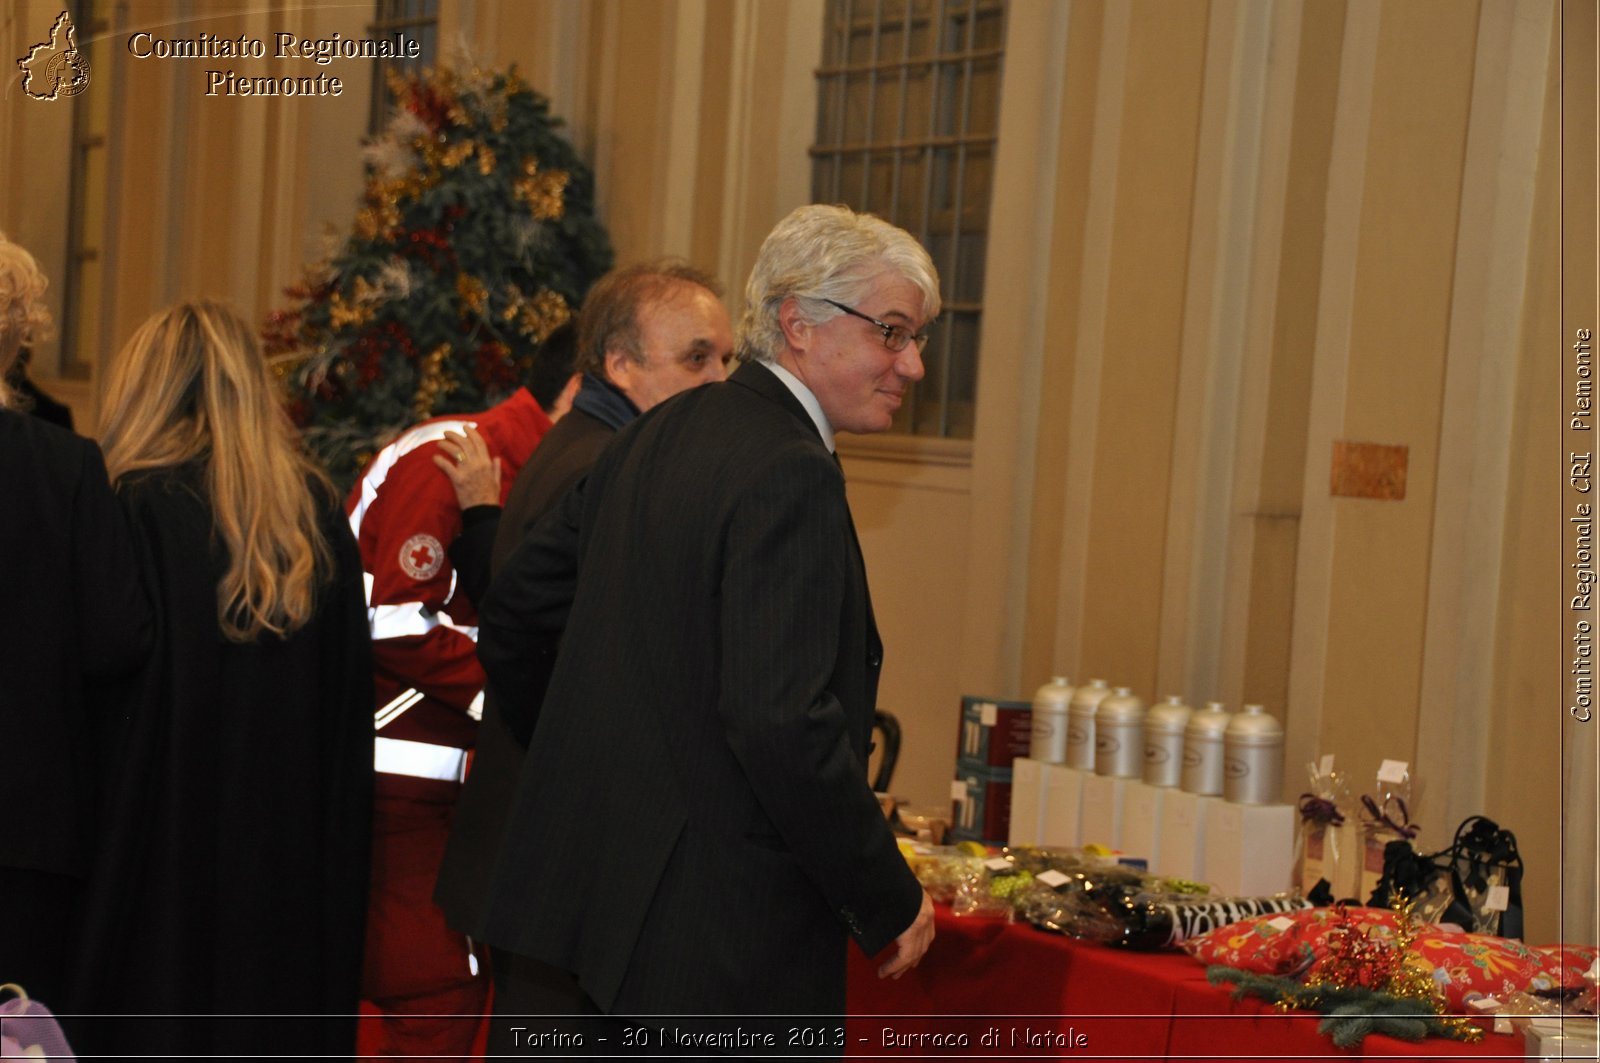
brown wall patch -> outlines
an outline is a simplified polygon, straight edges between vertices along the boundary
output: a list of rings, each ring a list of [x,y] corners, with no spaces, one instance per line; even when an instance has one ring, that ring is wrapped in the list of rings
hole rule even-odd
[[[1404,445],[1389,445],[1336,440],[1333,444],[1330,493],[1334,496],[1388,500],[1402,500],[1405,496],[1408,455],[1408,447]]]

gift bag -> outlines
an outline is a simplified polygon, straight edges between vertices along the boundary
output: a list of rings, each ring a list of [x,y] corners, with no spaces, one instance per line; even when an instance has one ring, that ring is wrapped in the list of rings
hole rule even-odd
[[[1485,817],[1474,815],[1461,823],[1449,848],[1430,854],[1417,853],[1408,840],[1393,840],[1384,847],[1382,876],[1368,901],[1369,906],[1388,908],[1397,892],[1414,902],[1413,913],[1420,922],[1459,924],[1466,932],[1521,939],[1523,932],[1523,909],[1521,885],[1524,870],[1514,835]]]
[[[16,994],[0,1003],[0,1058],[64,1060],[71,1063],[75,1058],[55,1019],[48,1009],[30,999],[20,986],[8,983],[0,985],[0,997]]]
[[[1438,855],[1449,871],[1452,900],[1444,920],[1459,924],[1469,932],[1519,939],[1523,938],[1523,909],[1521,886],[1524,870],[1514,834],[1484,816],[1472,816],[1459,826],[1450,849]]]
[[[1382,872],[1377,885],[1368,898],[1367,906],[1377,908],[1391,908],[1396,896],[1403,896],[1412,903],[1412,914],[1420,924],[1453,921],[1448,914],[1454,901],[1453,886],[1448,862],[1441,860],[1445,853],[1425,854],[1416,852],[1409,840],[1399,839],[1388,842],[1384,847]]]

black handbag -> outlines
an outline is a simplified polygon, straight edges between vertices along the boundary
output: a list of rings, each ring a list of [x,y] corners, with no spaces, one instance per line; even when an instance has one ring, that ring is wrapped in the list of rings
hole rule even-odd
[[[1438,855],[1447,858],[1452,896],[1445,920],[1459,924],[1470,932],[1522,939],[1524,931],[1521,886],[1524,869],[1514,834],[1484,816],[1472,816],[1459,826],[1450,849]]]
[[[1412,900],[1414,917],[1424,922],[1457,924],[1469,932],[1521,939],[1523,935],[1523,909],[1521,885],[1524,870],[1514,835],[1483,816],[1473,816],[1462,822],[1450,847],[1432,854],[1417,853],[1408,840],[1394,840],[1385,845],[1383,874],[1367,903],[1375,907],[1389,907],[1397,892]]]

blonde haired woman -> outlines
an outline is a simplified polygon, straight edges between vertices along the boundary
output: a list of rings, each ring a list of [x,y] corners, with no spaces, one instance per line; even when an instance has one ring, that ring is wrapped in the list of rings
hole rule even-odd
[[[117,1022],[93,1048],[155,1055],[352,1054],[360,975],[372,783],[371,670],[360,560],[331,488],[300,450],[255,338],[236,312],[212,302],[191,302],[157,313],[136,331],[111,367],[101,407],[108,468],[130,516],[159,619],[158,648],[135,711],[108,740],[108,765],[114,770],[107,834],[91,895],[78,1011],[148,1014],[330,1015],[341,1019]]]
[[[0,235],[0,538],[0,599],[12,612],[0,644],[0,808],[6,816],[0,831],[0,893],[7,914],[0,916],[0,982],[17,982],[50,1007],[63,1008],[72,933],[81,922],[79,903],[93,848],[95,791],[89,727],[96,716],[113,715],[121,709],[107,683],[125,678],[142,664],[152,633],[150,612],[137,577],[134,548],[126,520],[111,491],[101,454],[95,443],[14,409],[4,376],[22,346],[41,340],[50,324],[44,300],[47,281],[29,252]]]

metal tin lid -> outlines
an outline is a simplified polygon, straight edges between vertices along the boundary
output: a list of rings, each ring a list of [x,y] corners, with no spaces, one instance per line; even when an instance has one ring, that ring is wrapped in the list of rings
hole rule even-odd
[[[1101,701],[1111,694],[1111,690],[1104,679],[1091,679],[1087,685],[1078,687],[1070,700],[1070,713],[1083,716],[1094,716]]]
[[[1284,733],[1281,724],[1259,704],[1244,705],[1240,712],[1232,716],[1226,728],[1226,739],[1234,744],[1252,745],[1273,744],[1281,741]]]
[[[1144,728],[1150,733],[1178,734],[1182,733],[1193,710],[1177,695],[1168,695],[1163,702],[1150,707],[1144,717]]]
[[[1047,683],[1039,687],[1033,698],[1034,711],[1045,712],[1066,712],[1075,691],[1067,677],[1055,676]]]
[[[1116,687],[1111,695],[1101,700],[1097,708],[1096,719],[1103,724],[1138,724],[1143,720],[1145,708],[1143,701],[1132,694],[1129,687]]]
[[[1190,715],[1186,725],[1186,732],[1198,738],[1215,739],[1222,737],[1227,728],[1230,717],[1220,702],[1208,702],[1205,708]]]

